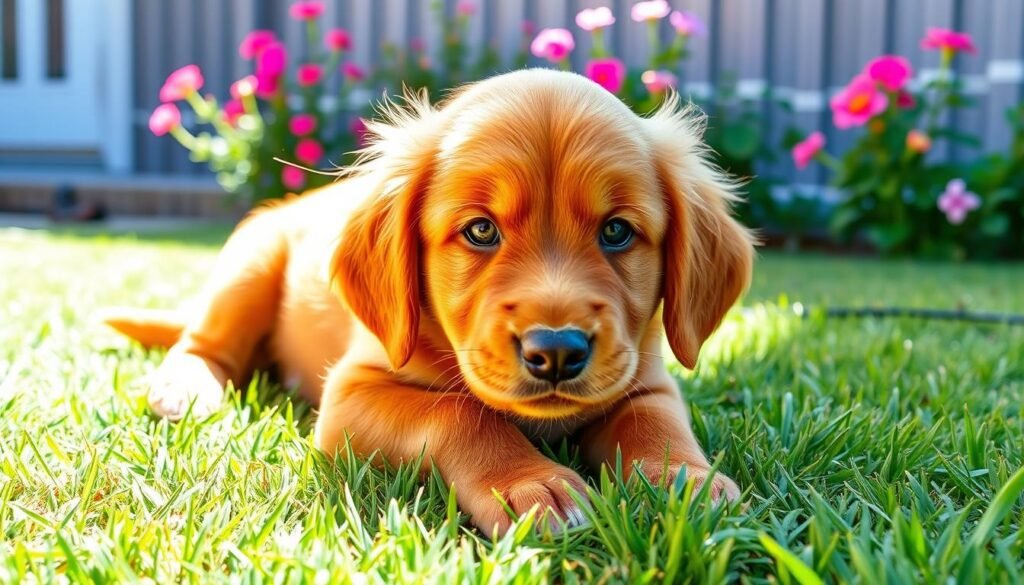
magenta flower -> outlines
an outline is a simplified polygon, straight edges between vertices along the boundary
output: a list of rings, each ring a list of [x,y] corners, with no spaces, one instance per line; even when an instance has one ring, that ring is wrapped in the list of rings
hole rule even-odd
[[[348,62],[342,65],[342,73],[347,80],[354,82],[359,82],[366,78],[366,72],[358,65],[352,62]]]
[[[170,102],[185,99],[200,89],[204,85],[204,80],[199,67],[193,64],[181,68],[171,73],[166,80],[159,93],[159,99],[163,102]]]
[[[969,213],[979,208],[981,204],[980,198],[974,193],[967,190],[965,182],[961,179],[954,179],[948,183],[946,189],[940,196],[938,200],[938,208],[943,212],[950,223],[956,225],[963,223]]]
[[[350,130],[356,138],[356,143],[359,148],[364,148],[367,144],[368,129],[363,119],[357,116],[350,124]]]
[[[934,27],[930,27],[920,45],[923,50],[939,50],[951,54],[962,51],[973,54],[977,54],[977,49],[970,34],[957,32],[949,29]]]
[[[819,131],[815,131],[793,147],[791,153],[795,166],[799,169],[805,169],[824,147],[826,142],[824,134]]]
[[[335,28],[326,32],[325,37],[325,45],[330,51],[341,52],[350,50],[351,46],[351,37],[348,31],[341,28]]]
[[[317,126],[317,120],[315,116],[311,114],[304,114],[298,114],[292,117],[289,123],[290,131],[296,136],[305,136],[314,132]]]
[[[458,16],[467,17],[473,16],[477,11],[477,7],[475,3],[469,0],[460,0],[456,5],[455,12]]]
[[[290,165],[285,165],[282,170],[281,176],[282,184],[288,189],[292,191],[298,191],[305,185],[305,173],[303,170]]]
[[[905,57],[890,55],[883,55],[869,62],[865,69],[865,73],[872,79],[878,82],[888,91],[897,91],[903,88],[914,73],[909,62]]]
[[[862,74],[857,76],[844,88],[829,100],[833,115],[833,121],[836,127],[842,129],[863,125],[874,116],[884,111],[888,103],[887,95],[880,91],[874,80]]]
[[[234,82],[230,87],[230,95],[237,100],[254,95],[258,86],[258,79],[253,75],[248,75]]]
[[[533,37],[537,30],[536,24],[529,20],[523,20],[521,24],[521,31],[524,36]]]
[[[609,7],[602,6],[597,8],[581,10],[576,16],[575,21],[578,27],[589,32],[610,26],[615,23],[616,20]]]
[[[223,116],[225,121],[231,126],[236,126],[239,117],[244,114],[244,104],[238,99],[232,99],[225,104],[223,110]]]
[[[267,46],[277,41],[275,33],[269,30],[254,30],[245,36],[239,47],[239,54],[243,59],[250,60],[257,58]]]
[[[150,116],[149,123],[149,128],[154,135],[159,136],[163,136],[181,126],[181,117],[179,109],[172,103],[164,103],[157,107]]]
[[[280,88],[280,75],[263,75],[258,73],[257,77],[256,96],[262,99],[270,99],[277,95]]]
[[[663,18],[671,13],[671,7],[666,0],[650,0],[635,3],[631,10],[631,15],[633,21],[640,22],[646,22]]]
[[[316,64],[302,64],[297,71],[297,82],[302,87],[308,87],[316,85],[321,81],[323,73],[321,66]]]
[[[256,76],[262,80],[265,77],[277,77],[284,73],[287,63],[288,56],[287,51],[283,43],[274,41],[263,49],[257,59],[256,66]]]
[[[318,18],[323,14],[324,6],[322,2],[318,0],[306,0],[293,3],[289,10],[290,18],[301,21],[310,21]]]
[[[897,92],[896,101],[897,108],[906,109],[910,109],[916,106],[916,99],[909,91],[901,90]]]
[[[676,76],[671,72],[664,70],[647,70],[641,76],[641,80],[647,89],[651,94],[658,95],[676,86],[678,81]]]
[[[683,10],[673,12],[670,16],[670,22],[679,36],[702,36],[706,34],[706,27],[702,19],[693,12]]]
[[[626,77],[626,65],[620,60],[613,57],[606,58],[594,59],[587,63],[585,73],[588,78],[600,85],[613,94],[618,93],[621,89]]]
[[[540,31],[531,43],[531,53],[538,58],[543,58],[553,63],[561,63],[568,57],[575,47],[574,39],[570,31],[563,28],[548,28]]]
[[[409,48],[415,53],[420,53],[424,51],[426,47],[426,43],[422,37],[413,37],[409,42]]]
[[[311,165],[315,164],[320,161],[324,154],[324,149],[321,143],[314,139],[310,138],[303,138],[297,144],[295,153],[298,160],[304,163]]]

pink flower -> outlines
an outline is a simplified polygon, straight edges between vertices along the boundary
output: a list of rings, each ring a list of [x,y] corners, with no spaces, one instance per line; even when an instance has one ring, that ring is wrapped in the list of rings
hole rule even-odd
[[[239,99],[232,99],[225,104],[223,110],[223,116],[225,121],[231,126],[235,126],[239,117],[244,114],[244,106]]]
[[[534,56],[546,59],[553,63],[560,63],[566,59],[575,47],[575,44],[571,32],[563,28],[547,28],[540,31],[531,43],[531,51]]]
[[[254,95],[258,86],[258,79],[253,75],[249,75],[238,80],[231,85],[230,90],[230,95],[237,100]]]
[[[318,163],[324,154],[324,149],[320,142],[311,138],[303,138],[297,144],[295,153],[297,159],[304,163],[311,165]]]
[[[278,92],[280,88],[280,75],[267,75],[257,74],[256,96],[262,99],[269,99],[275,96]]]
[[[637,22],[645,22],[660,19],[668,16],[671,11],[671,7],[666,0],[651,0],[639,2],[633,5],[631,12],[632,19]]]
[[[676,86],[677,82],[677,78],[673,73],[663,70],[647,70],[641,76],[641,80],[644,84],[649,92],[656,95],[664,92],[668,89]]]
[[[980,208],[981,200],[975,193],[967,191],[965,182],[961,179],[954,179],[947,184],[946,189],[940,196],[938,200],[938,208],[944,213],[951,224],[958,225],[963,223],[969,213],[974,210]]]
[[[590,60],[586,66],[585,73],[588,78],[600,85],[613,94],[618,93],[622,87],[626,76],[626,65],[620,60],[613,57]]]
[[[837,128],[844,129],[865,124],[869,119],[885,110],[888,103],[887,95],[880,91],[875,81],[862,74],[857,76],[844,88],[829,100],[833,115],[833,122]]]
[[[930,150],[932,142],[930,137],[924,132],[915,129],[908,132],[906,139],[906,146],[910,151],[921,154],[928,152]]]
[[[348,62],[342,65],[342,73],[347,80],[354,82],[359,82],[365,79],[366,75],[365,71],[361,67],[356,64],[351,62]]]
[[[305,173],[303,170],[290,165],[285,165],[282,170],[281,177],[283,185],[288,189],[294,191],[300,190],[305,185]]]
[[[534,22],[527,20],[523,20],[521,24],[521,31],[524,36],[532,36],[536,33],[537,29],[536,25]]]
[[[287,51],[283,43],[275,41],[266,46],[261,52],[257,59],[256,68],[256,74],[258,78],[280,76],[284,71],[287,65],[288,56]]]
[[[925,37],[921,42],[921,48],[925,50],[939,50],[947,52],[951,54],[956,52],[965,51],[973,54],[977,54],[977,49],[970,34],[966,33],[960,33],[949,29],[934,27],[929,27]]]
[[[297,114],[290,119],[289,127],[292,133],[297,136],[305,136],[314,132],[317,126],[317,120],[315,116],[311,114]]]
[[[409,45],[410,49],[415,53],[420,53],[424,51],[426,47],[425,42],[422,37],[415,37],[409,40]]]
[[[909,109],[915,107],[916,103],[916,100],[912,94],[905,90],[899,90],[896,97],[896,103],[898,108],[905,109]]]
[[[455,7],[455,11],[458,16],[467,17],[474,15],[477,11],[477,7],[475,3],[469,0],[460,0]]]
[[[292,19],[303,21],[308,21],[316,19],[320,17],[324,10],[323,2],[316,0],[305,0],[296,2],[290,6],[289,13]]]
[[[872,79],[878,82],[888,91],[897,91],[903,88],[907,81],[911,78],[913,73],[909,61],[903,57],[891,55],[883,55],[869,62],[865,69],[865,73]]]
[[[575,21],[578,27],[589,32],[615,24],[616,20],[609,7],[602,6],[597,8],[581,10],[576,16]]]
[[[315,64],[306,64],[299,66],[297,72],[297,81],[300,86],[305,87],[309,87],[318,84],[322,77],[322,66]]]
[[[350,131],[356,136],[356,143],[359,148],[366,146],[368,130],[363,118],[356,117],[350,124]]]
[[[351,37],[348,31],[341,28],[336,28],[328,31],[325,35],[325,44],[329,50],[339,52],[351,50]]]
[[[181,125],[181,117],[180,112],[176,105],[169,103],[164,103],[157,107],[153,112],[149,120],[149,127],[152,133],[157,136],[162,136],[170,132]]]
[[[703,36],[706,32],[706,28],[704,22],[693,12],[684,10],[673,12],[670,17],[670,22],[676,31],[678,35],[687,36]]]
[[[826,140],[824,135],[819,131],[815,131],[793,147],[791,153],[795,166],[799,169],[805,169],[810,163],[824,147]]]
[[[199,67],[193,64],[181,68],[171,73],[166,80],[159,93],[159,99],[163,102],[170,102],[185,99],[190,95],[199,90],[204,85],[204,80]]]
[[[239,47],[239,54],[243,59],[250,60],[258,57],[267,46],[277,41],[275,33],[269,30],[254,30],[245,36]]]

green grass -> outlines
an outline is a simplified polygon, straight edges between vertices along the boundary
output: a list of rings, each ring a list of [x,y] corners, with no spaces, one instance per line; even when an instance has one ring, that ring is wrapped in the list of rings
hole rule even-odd
[[[329,463],[311,445],[312,410],[263,381],[246,394],[234,394],[217,415],[207,421],[172,424],[149,417],[140,380],[162,357],[132,346],[94,322],[93,310],[116,303],[169,308],[198,289],[223,234],[198,234],[199,244],[175,242],[173,238],[100,238],[0,230],[0,582],[108,581],[147,577],[156,582],[453,582],[477,583],[584,582],[908,582],[1013,583],[1024,573],[1024,475],[1013,476],[1024,462],[1021,413],[1024,390],[1024,329],[908,320],[825,320],[812,308],[827,304],[891,304],[1024,312],[1024,267],[930,264],[766,255],[759,261],[754,289],[708,346],[697,374],[683,374],[697,434],[712,456],[746,491],[746,508],[711,508],[702,494],[660,489],[635,481],[625,486],[609,472],[592,476],[590,526],[558,536],[534,533],[527,520],[497,543],[470,529],[438,478],[418,478],[410,468],[382,470],[351,456]],[[577,465],[573,449],[555,445],[551,455]],[[810,308],[810,318],[799,319],[790,308],[797,301]]]

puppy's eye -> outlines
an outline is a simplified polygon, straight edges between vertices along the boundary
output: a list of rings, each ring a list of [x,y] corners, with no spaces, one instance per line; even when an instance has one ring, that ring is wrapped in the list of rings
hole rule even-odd
[[[600,237],[600,242],[603,247],[610,250],[622,250],[628,246],[633,239],[634,231],[630,224],[622,219],[614,218],[607,221],[603,226]]]
[[[473,221],[470,225],[463,230],[463,234],[469,242],[475,246],[482,247],[491,247],[496,246],[500,238],[498,230],[492,221],[485,219],[479,219]]]

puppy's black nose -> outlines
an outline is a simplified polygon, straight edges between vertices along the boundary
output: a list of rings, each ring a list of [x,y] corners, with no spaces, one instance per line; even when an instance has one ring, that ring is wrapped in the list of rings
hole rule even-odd
[[[589,338],[583,331],[576,329],[533,329],[521,337],[521,357],[527,369],[534,377],[556,383],[574,378],[582,372],[586,365],[591,353],[591,346]]]

